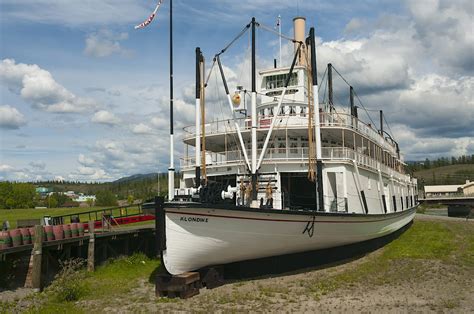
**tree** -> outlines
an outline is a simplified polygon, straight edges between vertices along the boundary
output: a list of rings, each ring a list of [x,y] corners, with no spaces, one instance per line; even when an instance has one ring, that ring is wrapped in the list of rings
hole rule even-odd
[[[93,207],[92,206],[94,203],[94,199],[92,198],[87,198],[86,200],[86,204],[87,203],[89,207]]]
[[[127,200],[128,204],[131,205],[132,205],[134,201],[134,197],[132,195],[128,195]]]
[[[101,206],[116,206],[117,204],[117,199],[115,195],[110,191],[106,190],[102,191],[98,191],[96,195],[96,205]]]

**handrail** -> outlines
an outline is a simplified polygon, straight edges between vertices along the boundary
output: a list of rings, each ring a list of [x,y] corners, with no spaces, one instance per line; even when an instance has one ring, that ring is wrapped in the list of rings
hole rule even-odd
[[[320,112],[320,124],[322,128],[343,127],[352,129],[369,138],[373,141],[387,150],[395,154],[396,146],[385,139],[371,124],[367,124],[356,118],[348,114],[342,113],[332,113]],[[294,114],[276,115],[281,120],[276,122],[276,127],[292,128],[296,127],[307,126],[308,120],[307,113],[298,113]],[[238,132],[231,123],[232,119],[225,119],[208,122],[205,127],[207,135],[220,134]],[[269,129],[273,115],[258,115],[258,129]],[[242,132],[251,129],[250,121],[250,117],[235,118]],[[194,124],[183,128],[186,133],[184,139],[193,139],[196,133]]]
[[[364,154],[362,154],[350,148],[344,147],[322,147],[322,154],[323,160],[344,160],[351,161],[355,160],[357,164],[374,170],[380,170],[385,173],[389,173],[392,171],[398,171]],[[263,163],[285,162],[296,161],[302,161],[306,162],[308,159],[308,147],[284,147],[282,148],[268,148]],[[242,151],[227,151],[225,152],[207,152],[206,157],[206,163],[211,166],[214,165],[239,164],[244,164]],[[195,164],[194,157],[189,157],[180,159],[182,169],[183,168],[190,167],[194,167]],[[261,149],[257,151],[260,153]]]

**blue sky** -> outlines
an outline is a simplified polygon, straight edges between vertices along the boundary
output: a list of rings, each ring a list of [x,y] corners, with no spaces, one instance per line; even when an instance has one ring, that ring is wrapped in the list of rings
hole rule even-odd
[[[149,0],[87,0],[77,1],[47,0],[1,0],[0,5],[0,179],[29,180],[60,178],[93,181],[112,180],[126,175],[166,170],[168,161],[167,115],[168,105],[168,19],[169,1],[165,0],[153,23],[143,30],[134,30],[133,26],[143,21],[152,11],[156,2]],[[474,63],[473,4],[469,1],[345,1],[292,1],[248,0],[194,1],[174,0],[175,72],[175,85],[177,137],[177,164],[184,148],[179,144],[180,128],[193,122],[194,48],[200,46],[208,60],[230,40],[254,15],[261,24],[273,26],[279,13],[282,17],[282,32],[292,35],[292,18],[299,14],[307,17],[307,26],[315,25],[316,29],[319,70],[329,61],[352,82],[368,109],[384,109],[393,132],[408,160],[474,153],[474,124],[473,79]],[[244,36],[222,59],[231,84],[246,83],[246,79],[238,79],[248,67],[248,37]],[[272,34],[259,30],[258,58],[260,68],[266,67],[277,54],[278,42]],[[284,57],[289,55],[292,46],[284,42]],[[342,91],[338,98],[346,99]]]

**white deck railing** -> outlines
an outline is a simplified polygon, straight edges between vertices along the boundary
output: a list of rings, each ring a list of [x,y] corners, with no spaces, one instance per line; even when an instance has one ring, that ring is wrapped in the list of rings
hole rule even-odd
[[[379,169],[388,174],[391,168],[381,163],[366,155],[357,152],[350,148],[336,147],[322,147],[322,156],[323,160],[333,160],[350,161],[355,160],[358,165],[377,170]],[[268,148],[263,163],[308,161],[308,147],[299,147],[297,148]],[[228,165],[235,164],[244,164],[243,155],[241,151],[229,151],[220,153],[212,152],[206,153],[206,164],[210,166]],[[195,166],[195,158],[194,157],[181,158],[180,163],[182,169],[190,168]],[[256,152],[260,155],[261,149]]]
[[[367,137],[385,149],[393,151],[396,147],[382,138],[376,129],[371,126],[347,114],[333,113],[320,113],[320,119],[321,127],[326,128],[330,128],[334,127],[339,128],[343,127],[355,130]],[[306,114],[295,114],[293,115],[278,115],[275,128],[298,128],[308,126],[308,118]],[[206,135],[213,135],[237,132],[231,118],[226,120],[219,120],[206,123],[205,128]],[[258,116],[258,129],[269,129],[273,116]],[[251,119],[247,117],[236,119],[241,131],[251,130]],[[195,125],[184,127],[185,134],[184,136],[185,140],[194,138],[195,134]]]

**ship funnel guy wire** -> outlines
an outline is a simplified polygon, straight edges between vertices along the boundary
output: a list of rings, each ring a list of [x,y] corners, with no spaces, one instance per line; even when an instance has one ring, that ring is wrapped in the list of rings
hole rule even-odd
[[[217,61],[218,66],[221,76],[225,90],[226,95],[230,109],[232,114],[232,118],[234,123],[235,128],[237,131],[238,136],[242,151],[244,155],[245,161],[249,170],[250,171],[251,171],[251,167],[246,149],[238,122],[236,121],[235,114],[233,107],[232,101],[227,84],[227,83],[223,69],[221,63],[219,55],[216,55],[215,60],[213,61]]]
[[[298,47],[294,55],[294,57],[288,74],[286,78],[285,84],[279,99],[278,104],[275,110],[275,112],[279,112],[285,95],[287,90],[288,85],[290,81],[291,76],[293,72],[295,64],[300,52],[302,46],[302,42],[299,42]],[[259,169],[261,165],[271,136],[276,120],[279,120],[276,115],[272,118],[272,124],[271,122],[270,128],[265,139],[263,147],[261,152],[260,155],[257,166],[257,169]]]

